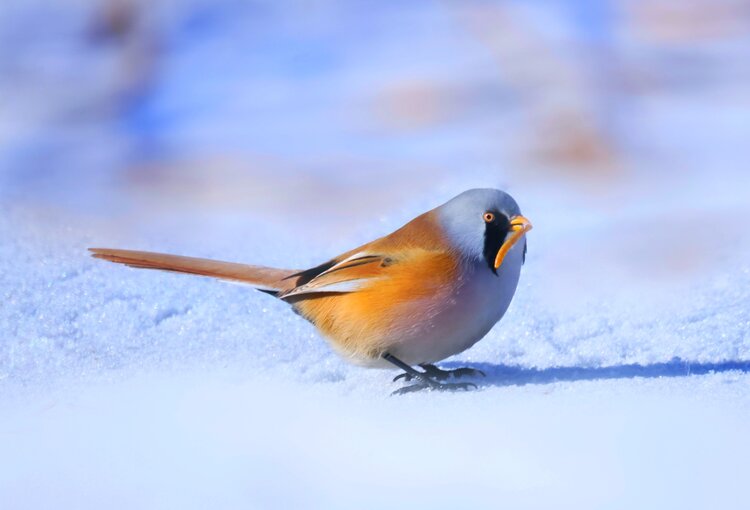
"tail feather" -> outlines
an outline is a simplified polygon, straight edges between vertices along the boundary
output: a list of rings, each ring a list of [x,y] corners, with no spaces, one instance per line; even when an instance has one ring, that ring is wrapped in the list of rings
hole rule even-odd
[[[293,280],[287,279],[300,270],[279,269],[236,263],[150,252],[100,248],[90,248],[93,257],[138,268],[162,270],[206,276],[249,284],[259,289],[274,294],[294,286]]]

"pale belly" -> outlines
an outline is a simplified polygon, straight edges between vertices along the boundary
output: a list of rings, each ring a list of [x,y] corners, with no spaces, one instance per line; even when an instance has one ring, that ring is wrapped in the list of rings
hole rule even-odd
[[[436,295],[433,301],[407,304],[401,319],[379,343],[392,355],[411,365],[436,362],[466,350],[482,339],[503,316],[509,307],[518,284],[523,258],[523,243],[518,243],[508,255],[496,277],[484,263],[462,269],[460,283],[443,295]],[[357,355],[348,357],[355,363],[372,367],[393,368],[390,364],[382,359]]]

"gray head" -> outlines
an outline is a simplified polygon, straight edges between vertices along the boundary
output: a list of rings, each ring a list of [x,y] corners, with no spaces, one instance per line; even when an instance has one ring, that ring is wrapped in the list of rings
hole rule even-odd
[[[531,228],[531,224],[523,217],[516,201],[507,193],[494,189],[472,189],[461,194],[439,207],[436,211],[443,227],[451,242],[462,254],[470,258],[487,260],[491,270],[496,271],[508,250]]]

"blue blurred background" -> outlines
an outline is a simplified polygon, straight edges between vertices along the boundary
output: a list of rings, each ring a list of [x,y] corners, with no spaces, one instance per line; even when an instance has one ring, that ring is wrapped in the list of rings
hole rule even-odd
[[[401,1],[79,0],[73,1],[5,0],[0,7],[0,200],[107,216],[200,208],[255,212],[271,218],[286,215],[290,203],[306,214],[335,217],[343,209],[360,222],[370,214],[362,204],[377,204],[380,210],[455,186],[455,176],[473,175],[481,183],[513,188],[556,188],[602,207],[628,206],[633,196],[652,201],[682,192],[682,183],[698,172],[712,177],[699,185],[712,195],[737,192],[728,179],[745,179],[750,121],[750,3],[742,0],[464,1]]]

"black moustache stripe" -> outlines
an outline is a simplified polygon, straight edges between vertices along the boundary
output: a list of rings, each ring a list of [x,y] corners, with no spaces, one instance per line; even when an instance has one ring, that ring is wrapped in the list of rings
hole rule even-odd
[[[495,214],[496,220],[486,224],[484,239],[484,247],[483,254],[488,266],[493,273],[497,275],[497,271],[494,266],[495,258],[503,243],[510,229],[510,224],[507,218],[501,214]]]

